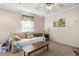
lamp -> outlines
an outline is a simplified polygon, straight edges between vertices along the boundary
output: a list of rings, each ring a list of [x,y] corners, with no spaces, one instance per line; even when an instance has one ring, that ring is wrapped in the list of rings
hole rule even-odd
[[[44,34],[48,34],[50,31],[50,29],[48,28],[43,28],[43,32]]]

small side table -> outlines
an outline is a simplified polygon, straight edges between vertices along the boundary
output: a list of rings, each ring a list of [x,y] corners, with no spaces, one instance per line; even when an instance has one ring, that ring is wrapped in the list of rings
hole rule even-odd
[[[46,41],[49,41],[49,34],[45,34]]]

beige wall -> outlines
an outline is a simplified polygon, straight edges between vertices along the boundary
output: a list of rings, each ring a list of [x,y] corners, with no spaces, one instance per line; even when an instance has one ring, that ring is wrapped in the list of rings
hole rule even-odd
[[[70,45],[75,47],[79,47],[79,7],[75,7],[77,8],[74,8],[64,11],[60,13],[54,14],[56,15],[51,15],[47,17],[46,17],[44,26],[46,27],[44,28],[49,28],[50,39],[58,42]],[[58,20],[60,18],[65,18],[65,20],[66,26],[64,27],[53,27],[53,21]]]
[[[10,33],[13,32],[17,32],[21,31],[21,14],[9,11],[5,10],[0,10],[0,41],[4,41],[8,39]],[[36,23],[35,28],[35,32],[42,32],[43,26],[44,25],[43,21],[43,17],[37,16],[35,16],[35,25]]]
[[[20,25],[21,18],[22,17],[18,14],[11,12],[3,10],[0,10],[0,40],[2,40],[3,41],[8,39],[8,36],[10,32],[12,32],[19,31],[21,28],[21,23]]]
[[[43,32],[44,24],[44,17],[38,16],[36,16],[35,19],[35,26],[34,31],[37,32],[42,33]]]

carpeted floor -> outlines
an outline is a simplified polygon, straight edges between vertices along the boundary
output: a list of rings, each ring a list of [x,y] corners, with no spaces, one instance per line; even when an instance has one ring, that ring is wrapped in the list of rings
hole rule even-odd
[[[49,51],[46,51],[46,48],[40,50],[35,52],[36,53],[30,54],[33,56],[76,56],[74,52],[73,51],[74,48],[71,47],[66,45],[55,42],[48,42],[50,43],[49,46]],[[0,56],[23,56],[23,52],[21,52],[14,54],[10,52],[6,52],[8,53],[0,53]]]

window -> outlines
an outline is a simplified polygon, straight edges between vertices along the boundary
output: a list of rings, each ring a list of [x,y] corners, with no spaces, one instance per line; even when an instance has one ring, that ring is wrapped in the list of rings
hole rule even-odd
[[[26,20],[22,20],[21,22],[22,26],[22,32],[29,32],[27,31],[33,32],[34,30],[34,21],[30,20],[32,19],[27,19],[26,17]],[[25,18],[24,17],[24,19],[25,19]]]

